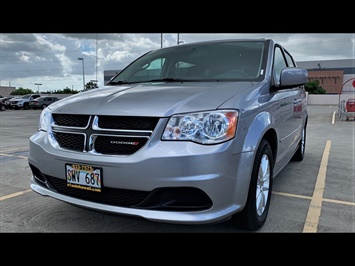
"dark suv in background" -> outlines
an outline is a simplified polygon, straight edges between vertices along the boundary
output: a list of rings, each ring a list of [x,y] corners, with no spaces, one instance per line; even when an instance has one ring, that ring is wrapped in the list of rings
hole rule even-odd
[[[7,109],[5,103],[4,104],[1,100],[0,103],[0,111],[5,111]]]
[[[32,173],[30,188],[41,195],[49,196],[70,204],[101,211],[138,216],[158,222],[189,224],[205,224],[228,220],[238,227],[247,230],[257,230],[266,222],[272,195],[273,180],[291,160],[300,161],[304,158],[308,117],[304,85],[307,81],[308,74],[306,70],[297,67],[294,58],[284,47],[270,39],[244,39],[240,40],[220,40],[185,44],[150,51],[138,58],[114,77],[106,86],[67,97],[65,101],[55,102],[41,112],[38,131],[30,139],[28,160]]]
[[[39,97],[30,101],[29,104],[29,108],[32,109],[36,110],[37,109],[43,109],[45,108],[56,101],[60,99],[59,97],[51,96],[43,96]]]

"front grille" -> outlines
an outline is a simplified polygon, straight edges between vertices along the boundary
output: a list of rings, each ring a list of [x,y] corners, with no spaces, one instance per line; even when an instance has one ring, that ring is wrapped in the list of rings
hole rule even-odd
[[[90,116],[88,115],[80,115],[52,114],[55,124],[59,126],[72,127],[77,127],[82,128],[87,126],[89,121]]]
[[[85,148],[85,135],[83,134],[64,133],[62,132],[53,132],[54,136],[59,144],[61,148],[67,149],[69,150],[82,152]]]
[[[67,150],[79,152],[89,152],[108,155],[130,155],[136,152],[146,144],[154,130],[160,118],[152,117],[140,117],[118,116],[113,116],[101,115],[103,116],[87,115],[53,114],[52,133],[60,148]]]
[[[99,119],[98,126],[103,129],[114,129],[135,130],[153,130],[157,122],[157,118],[149,117],[134,117],[120,116],[122,117],[114,116],[98,116]]]

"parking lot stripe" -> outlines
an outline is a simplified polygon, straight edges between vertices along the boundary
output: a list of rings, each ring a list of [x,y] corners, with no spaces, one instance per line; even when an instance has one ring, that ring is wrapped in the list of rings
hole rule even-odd
[[[349,202],[337,200],[329,199],[323,199],[323,201],[331,203],[341,204],[345,205],[354,206],[355,208],[355,202]]]
[[[33,190],[29,189],[27,190],[18,192],[8,195],[0,197],[0,201],[14,197],[24,194],[28,192],[30,192]]]
[[[8,154],[0,153],[0,156],[17,157],[16,158],[26,159],[29,157],[25,156],[14,155]]]
[[[272,194],[280,195],[281,196],[297,198],[303,199],[310,200],[313,198],[309,196],[307,196],[294,194],[290,193],[280,192],[273,191]],[[355,206],[355,202],[342,201],[338,200],[323,198],[322,201],[325,202],[337,204],[347,205],[351,206]]]
[[[28,147],[27,149],[11,148],[13,149],[9,149],[1,150],[0,153],[7,153],[12,151],[15,152],[27,152],[29,151]]]
[[[334,111],[332,117],[332,124],[336,123],[335,122],[335,117],[336,111]]]
[[[315,186],[309,208],[304,227],[303,232],[317,232],[318,225],[319,219],[321,212],[322,203],[323,199],[323,195],[325,187],[325,183],[327,167],[328,163],[330,149],[331,145],[331,141],[327,140],[325,148],[323,154],[317,177]]]

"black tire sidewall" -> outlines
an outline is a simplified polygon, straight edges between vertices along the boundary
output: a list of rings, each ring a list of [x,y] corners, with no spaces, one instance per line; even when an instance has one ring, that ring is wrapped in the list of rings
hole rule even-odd
[[[258,148],[253,165],[252,173],[250,183],[247,200],[246,204],[241,212],[234,215],[232,220],[239,228],[244,229],[250,231],[255,231],[262,227],[265,222],[267,218],[271,200],[272,189],[273,183],[273,174],[274,162],[273,153],[270,145],[268,141],[262,140]],[[261,160],[265,153],[268,157],[269,161],[270,173],[270,178],[269,191],[266,205],[264,211],[260,217],[257,213],[256,204],[256,195],[258,178],[258,174]]]

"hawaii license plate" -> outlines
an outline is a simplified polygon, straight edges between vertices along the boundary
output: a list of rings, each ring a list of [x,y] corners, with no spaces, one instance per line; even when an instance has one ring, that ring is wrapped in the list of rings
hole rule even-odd
[[[102,186],[102,168],[92,166],[88,165],[74,164],[65,164],[66,178],[68,187],[76,188],[91,191],[97,192],[101,192]]]

